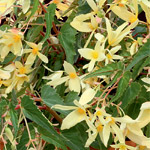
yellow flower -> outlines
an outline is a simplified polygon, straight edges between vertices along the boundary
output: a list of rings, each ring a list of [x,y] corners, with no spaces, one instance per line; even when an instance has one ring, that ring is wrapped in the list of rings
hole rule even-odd
[[[26,64],[28,65],[32,65],[34,62],[36,58],[37,55],[43,62],[48,63],[48,58],[46,56],[39,52],[40,50],[41,52],[42,47],[42,43],[36,44],[31,42],[27,42],[27,44],[33,49],[26,49],[25,48],[24,53],[30,53],[28,57],[27,58]]]
[[[98,40],[95,46],[94,50],[89,48],[83,48],[78,50],[81,56],[85,58],[90,60],[90,63],[88,65],[88,70],[90,73],[93,69],[96,62],[103,61],[105,58],[106,57],[104,53],[105,52],[104,47],[105,43],[102,43],[99,41]]]
[[[72,27],[81,32],[90,32],[94,31],[98,28],[98,24],[95,17],[94,18],[93,13],[90,13],[86,14],[82,14],[75,17],[71,23],[70,23]],[[86,20],[91,20],[89,21]]]
[[[22,87],[22,86],[25,81],[28,82],[30,78],[30,76],[28,75],[32,70],[30,69],[31,65],[27,65],[23,66],[19,61],[16,61],[15,64],[16,69],[15,70],[13,75],[11,79],[10,78],[11,83],[7,88],[5,92],[6,93],[10,93],[14,87],[15,88],[17,89],[18,92]]]
[[[15,54],[13,55],[21,56],[23,51],[22,43],[23,35],[22,33],[15,29],[9,29],[11,30],[7,30],[9,31],[5,33],[4,31],[0,40],[1,48],[1,50],[0,54],[2,59],[4,59],[10,51],[11,52]]]
[[[61,126],[61,130],[66,129],[68,129],[74,126],[78,123],[84,120],[86,120],[87,115],[86,114],[86,108],[88,107],[87,104],[88,103],[93,99],[96,93],[93,89],[90,88],[86,90],[81,96],[79,101],[75,100],[74,99],[74,104],[77,106],[68,106],[58,105],[54,105],[52,108],[63,110],[75,110],[73,111],[67,115],[63,121]]]
[[[115,53],[122,47],[120,46],[115,46],[117,47],[113,47],[111,50],[107,50],[108,52],[106,55],[105,61],[105,65],[106,65],[110,62],[114,62],[114,59],[123,59],[123,57],[118,55],[115,55]]]
[[[58,78],[51,78],[52,81],[51,81],[46,84],[56,87],[58,85],[59,85],[65,82],[68,82],[68,86],[71,91],[74,91],[79,93],[81,89],[80,84],[80,78],[78,77],[74,68],[71,64],[65,61],[64,62],[64,69],[65,71],[68,75],[64,77],[60,77],[62,76],[62,72],[61,71],[59,77],[57,73],[56,73]]]
[[[107,148],[108,139],[109,140],[110,134],[112,131],[115,135],[116,133],[116,136],[119,141],[119,142],[124,143],[125,142],[125,138],[124,137],[121,129],[117,126],[115,122],[116,122],[115,118],[110,116],[107,116],[106,119],[106,124],[105,122],[103,130],[104,138],[103,136],[104,140],[103,138],[104,142],[104,144]]]
[[[102,125],[100,121],[96,121],[95,123],[95,127],[93,124],[89,119],[86,119],[86,123],[88,124],[89,128],[86,132],[88,132],[88,136],[89,136],[86,142],[85,147],[89,147],[95,140],[98,134],[99,134],[100,137],[102,142],[104,143],[103,138],[104,134],[103,136],[103,123]]]
[[[137,25],[137,21],[136,21],[133,23],[129,25],[127,24],[129,23],[126,22],[124,23],[115,30],[117,31],[113,31],[109,20],[106,18],[105,17],[106,23],[106,27],[108,35],[108,41],[109,45],[114,46],[115,46],[120,43],[123,38],[128,34],[129,34],[131,29],[132,29]],[[128,25],[128,27],[126,27],[127,25]]]

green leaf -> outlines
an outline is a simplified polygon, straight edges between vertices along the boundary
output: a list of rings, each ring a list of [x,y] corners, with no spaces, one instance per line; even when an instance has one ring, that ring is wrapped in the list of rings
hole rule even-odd
[[[136,79],[136,78],[140,73],[143,69],[143,68],[149,64],[150,64],[150,57],[148,57],[148,58],[140,60],[134,67],[133,69],[132,78],[135,79]]]
[[[132,62],[127,66],[126,71],[128,71],[129,70],[141,60],[147,57],[148,56],[150,56],[150,39],[148,39],[146,44],[144,44],[144,46],[140,48],[136,55],[134,56]]]
[[[114,71],[115,71],[119,70],[117,71],[125,69],[124,68],[124,66],[122,62],[117,62],[119,63],[112,63],[107,65],[103,67],[102,67],[94,72],[91,73],[86,76],[85,75],[85,79],[92,77],[104,75],[110,75],[114,73]]]
[[[7,103],[6,99],[3,97],[1,97],[0,103],[0,133],[3,127],[2,125],[2,121],[1,120],[2,120],[2,116],[5,112],[6,111]]]
[[[81,129],[81,126],[79,125],[76,126],[71,128],[72,129],[67,130],[63,130],[61,134],[62,135],[67,146],[72,150],[87,150],[87,149],[89,150],[89,148],[85,148],[84,146],[86,142],[87,138],[87,134],[86,132],[87,128],[83,127]],[[82,129],[82,133],[81,131]]]
[[[28,118],[36,123],[39,127],[39,128],[43,128],[44,129],[42,130],[40,130],[42,134],[42,131],[45,130],[48,134],[49,132],[49,138],[50,138],[55,141],[57,141],[57,143],[61,143],[59,144],[63,145],[63,141],[62,141],[60,136],[54,129],[49,121],[40,111],[37,107],[37,106],[33,104],[33,100],[31,100],[28,96],[24,96],[21,101],[21,105],[24,115]]]
[[[48,85],[46,85],[42,87],[41,92],[41,97],[43,101],[48,107],[52,107],[53,105],[58,104],[63,105],[64,103],[63,104],[63,99],[57,94],[55,89],[54,89]]]
[[[70,63],[73,64],[74,62],[74,57],[76,53],[75,50],[74,46],[75,44],[76,39],[75,36],[77,33],[77,31],[69,25],[71,24],[69,23],[65,23],[62,27],[60,31],[60,33],[58,37],[60,41],[60,43],[63,47],[65,51],[66,56],[66,60]]]
[[[41,134],[41,138],[46,141],[56,146],[57,147],[58,147],[64,150],[67,150],[66,145],[65,147],[63,140],[64,142],[63,138],[61,139],[56,138],[53,136],[51,136],[51,132],[48,131],[41,127],[38,127],[38,130]]]
[[[17,136],[18,128],[18,120],[17,111],[16,111],[14,106],[13,105],[11,101],[9,104],[9,111],[11,119],[14,129],[15,133],[14,136],[16,137]]]
[[[115,101],[122,96],[127,87],[128,87],[129,81],[131,78],[131,74],[132,76],[131,72],[128,71],[124,73],[122,78],[120,80],[118,84],[118,86],[116,94],[111,100],[110,103]]]
[[[51,34],[52,23],[54,20],[55,11],[56,7],[56,4],[52,3],[53,4],[50,4],[46,10],[47,10],[47,13],[45,13],[46,25],[46,34],[42,41],[40,42],[44,42],[49,38],[50,32]]]
[[[18,141],[17,150],[26,150],[26,146],[24,146],[28,143],[29,139],[27,130],[26,128],[23,132],[23,133],[19,142]]]
[[[123,95],[122,97],[123,97],[121,106],[124,110],[128,105],[129,107],[129,103],[130,105],[136,97],[136,95],[137,97],[140,91],[141,87],[141,85],[140,84],[136,82],[132,82],[130,86],[128,87],[126,91]]]

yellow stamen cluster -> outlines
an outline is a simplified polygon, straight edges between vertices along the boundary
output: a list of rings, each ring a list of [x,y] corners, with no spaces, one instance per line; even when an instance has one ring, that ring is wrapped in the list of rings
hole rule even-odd
[[[102,112],[101,111],[97,111],[96,114],[96,116],[101,116],[102,114]]]
[[[33,54],[36,55],[37,55],[38,51],[38,48],[33,48],[32,51]]]
[[[98,57],[99,56],[97,51],[93,51],[92,53],[92,57],[93,59],[97,59]]]
[[[19,67],[19,73],[21,74],[25,74],[27,70],[26,69],[25,67],[21,67],[20,69]]]
[[[83,114],[85,113],[85,110],[81,109],[83,108],[78,108],[78,113]]]
[[[15,42],[17,42],[21,41],[21,36],[19,35],[15,35],[13,38]]]
[[[71,79],[75,79],[77,77],[76,73],[73,73],[73,72],[69,74],[69,76]]]
[[[60,3],[60,0],[53,0],[53,3],[56,4]]]
[[[131,23],[135,22],[137,19],[137,17],[131,17],[130,20]]]
[[[120,145],[119,149],[122,150],[126,150],[128,148],[124,145]]]
[[[140,145],[139,148],[139,150],[143,150],[147,147],[145,146],[144,146]]]
[[[103,130],[103,127],[100,123],[97,128],[97,131],[100,132]]]
[[[112,59],[112,55],[108,53],[106,56],[109,60]]]

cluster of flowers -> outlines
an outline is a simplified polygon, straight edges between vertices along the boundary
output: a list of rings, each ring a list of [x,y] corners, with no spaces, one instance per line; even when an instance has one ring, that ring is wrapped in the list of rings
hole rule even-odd
[[[83,66],[83,69],[87,69],[88,73],[81,75],[77,73],[75,68],[68,62],[64,61],[64,71],[62,70],[54,72],[45,66],[46,69],[53,73],[42,78],[50,81],[46,83],[51,86],[55,87],[63,83],[68,87],[65,92],[74,91],[79,94],[83,92],[79,101],[75,100],[74,101],[75,106],[54,105],[53,109],[70,110],[74,110],[66,116],[61,126],[61,129],[68,129],[80,122],[84,120],[87,124],[89,128],[87,131],[89,136],[85,145],[85,147],[89,147],[92,142],[94,142],[98,134],[100,135],[100,139],[106,147],[111,134],[113,135],[115,144],[110,146],[117,148],[121,149],[119,150],[134,149],[139,150],[143,148],[143,150],[150,150],[150,138],[147,138],[143,133],[142,128],[146,126],[150,121],[150,111],[150,102],[143,103],[138,117],[134,120],[125,114],[123,117],[114,117],[106,112],[105,109],[110,106],[98,97],[97,102],[97,107],[93,109],[93,105],[89,103],[94,99],[97,92],[96,84],[97,84],[99,78],[108,83],[111,77],[101,76],[93,78],[83,79],[86,75],[98,69],[96,65],[102,62],[106,65],[117,60],[124,60],[123,56],[118,55],[118,51],[121,50],[120,42],[125,38],[128,38],[132,40],[132,44],[126,46],[131,55],[134,55],[138,50],[139,45],[142,43],[142,37],[135,40],[130,31],[135,28],[139,23],[143,23],[138,18],[138,5],[142,8],[146,15],[147,23],[150,24],[150,2],[147,0],[115,0],[109,7],[107,11],[104,10],[106,0],[85,0],[91,8],[92,12],[76,16],[70,24],[72,27],[81,32],[90,33],[89,37],[86,42],[83,48],[78,50],[80,56],[90,61],[89,63]],[[36,44],[28,41],[23,41],[24,37],[23,33],[14,28],[6,31],[0,31],[0,61],[3,62],[10,52],[16,56],[12,63],[0,68],[0,86],[2,87],[0,90],[1,95],[6,97],[14,88],[18,91],[22,88],[25,82],[30,82],[32,75],[33,68],[32,67],[37,57],[45,63],[48,63],[48,58],[41,53],[43,43]],[[15,0],[0,2],[0,15],[4,17],[13,10],[13,5]],[[56,16],[61,19],[61,15],[69,8],[69,4],[66,3],[62,3],[58,0],[54,0],[49,3],[54,3],[57,5]],[[114,25],[111,24],[111,14],[107,13],[111,11],[125,22],[114,30]],[[16,3],[22,6],[24,14],[30,9],[30,0],[20,0]],[[126,137],[127,137],[138,145],[136,148],[125,144]],[[94,48],[87,48],[93,37],[94,35]],[[150,85],[150,79],[148,77],[141,79]],[[22,42],[25,42],[30,48],[23,48]],[[22,56],[23,60],[23,63],[20,62]],[[150,88],[146,86],[146,87],[149,92]],[[63,76],[64,72],[68,75]],[[32,12],[30,12],[25,15],[28,15]],[[104,17],[108,14],[109,17]],[[107,28],[103,28],[104,25]]]

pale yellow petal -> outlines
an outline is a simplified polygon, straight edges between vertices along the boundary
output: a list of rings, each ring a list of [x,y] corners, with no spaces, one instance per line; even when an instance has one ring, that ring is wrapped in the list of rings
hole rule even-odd
[[[106,0],[99,0],[99,6],[101,9]]]
[[[74,73],[76,74],[76,71],[73,66],[69,63],[65,61],[64,60],[64,65],[63,63],[64,69],[67,74]]]
[[[80,83],[80,81],[78,77],[74,79],[70,79],[69,82],[69,88],[72,92],[73,91],[80,93],[81,88]]]
[[[27,44],[32,48],[37,48],[38,45],[34,43],[26,41]]]
[[[0,69],[0,78],[3,79],[9,79],[11,76],[10,72],[6,71]]]
[[[122,131],[114,122],[111,126],[114,131],[114,133],[115,133],[117,137],[120,142],[120,143],[124,143],[125,141]]]
[[[103,132],[103,136],[104,144],[107,148],[107,144],[110,136],[110,128],[109,124],[105,124],[107,125],[104,125]]]
[[[79,102],[81,105],[84,105],[90,102],[94,97],[96,93],[95,90],[94,90],[90,88],[88,89],[82,94],[80,99]]]
[[[91,60],[92,59],[91,52],[93,52],[93,49],[87,48],[83,48],[78,50],[80,55],[85,58]]]
[[[22,9],[23,7],[23,13],[25,14],[27,12],[30,7],[30,0],[23,0]]]
[[[19,68],[23,67],[22,63],[18,61],[16,61],[15,64],[16,67]]]
[[[66,11],[69,7],[69,6],[63,3],[58,3],[57,6],[57,8],[63,11]]]
[[[122,19],[128,22],[132,22],[136,21],[137,18],[136,15],[135,15],[127,10],[125,7],[114,6],[114,8],[113,6],[111,10],[118,16]]]
[[[42,53],[38,52],[38,56],[43,62],[48,63],[48,58],[44,55]]]
[[[78,16],[75,17],[71,23],[70,23],[72,27],[73,27],[77,30],[81,32],[91,32],[92,30],[90,27],[91,23],[89,22],[83,22],[90,19],[91,19],[91,15],[93,14],[89,13],[87,14],[82,14]]]
[[[36,58],[36,55],[34,55],[31,53],[27,58],[26,63],[24,64],[28,65],[32,65],[34,62]]]
[[[150,116],[150,109],[144,109],[146,110],[141,110],[139,115],[137,119],[136,120],[140,122],[138,124],[140,128],[142,128],[147,125],[150,121],[150,117],[147,116]]]
[[[111,36],[113,35],[111,26],[110,21],[106,18],[105,17],[106,23],[106,27],[108,34],[108,40],[110,44],[110,40],[114,37]]]
[[[111,54],[114,54],[121,49],[121,48],[120,44],[119,46],[114,47],[110,50]]]
[[[148,84],[150,84],[150,78],[146,77],[145,77],[141,79],[142,81]]]
[[[98,8],[94,1],[95,0],[86,0],[89,5],[93,10],[93,11],[97,12],[98,10]]]
[[[69,113],[63,121],[61,126],[61,130],[68,129],[74,126],[85,119],[85,114],[82,114],[77,111],[79,110],[74,110],[73,112]]]
[[[88,72],[91,72],[93,69],[96,61],[95,60],[91,60],[88,67]]]
[[[67,106],[59,105],[55,105],[50,108],[54,109],[53,108],[55,109],[64,110],[70,110],[77,109],[77,107],[73,106]]]
[[[69,79],[69,76],[65,77],[64,77],[53,80],[47,83],[48,85],[55,86],[55,87],[65,82]]]

